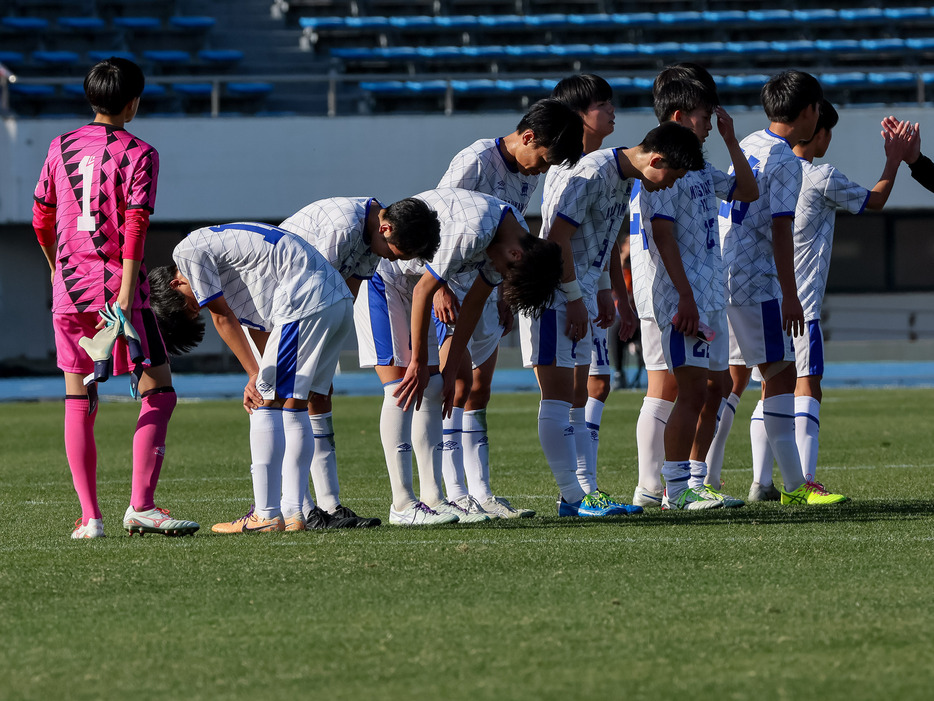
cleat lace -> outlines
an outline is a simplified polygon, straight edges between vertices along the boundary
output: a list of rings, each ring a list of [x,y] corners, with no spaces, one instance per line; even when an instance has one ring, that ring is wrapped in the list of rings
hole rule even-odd
[[[249,520],[252,515],[254,514],[255,504],[251,504],[250,508],[246,515],[234,520],[230,523],[233,524],[244,523]]]
[[[418,501],[415,506],[416,511],[422,512],[429,515],[437,515],[436,511],[432,509],[422,502]]]
[[[455,509],[460,512],[466,515],[469,514],[469,511],[455,502],[453,501],[448,501],[447,504]]]
[[[815,493],[820,496],[825,496],[831,493],[827,490],[826,490],[823,484],[815,481],[811,481],[810,477],[808,475],[806,485],[807,490]]]

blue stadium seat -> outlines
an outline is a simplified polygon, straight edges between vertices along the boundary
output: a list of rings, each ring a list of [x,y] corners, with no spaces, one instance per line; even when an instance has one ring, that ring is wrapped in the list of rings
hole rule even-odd
[[[525,27],[526,21],[524,16],[518,15],[481,15],[477,17],[480,28],[503,30],[508,29],[519,30]]]
[[[747,13],[739,10],[728,10],[716,11],[708,10],[701,13],[703,21],[710,24],[729,25],[739,25],[748,22]]]
[[[0,50],[0,64],[3,64],[10,68],[15,68],[23,63],[24,57],[23,53],[18,51],[12,51]]]
[[[108,59],[112,57],[123,58],[135,62],[137,59],[134,53],[129,51],[118,51],[94,50],[87,53],[89,60],[95,63]]]
[[[770,42],[771,51],[781,54],[786,54],[799,57],[814,53],[816,49],[814,42],[807,40],[794,40],[790,41],[776,41]]]
[[[839,73],[825,73],[818,76],[819,80],[824,87],[837,87],[841,88],[858,87],[866,84],[867,80],[866,74],[862,72],[843,72]]]
[[[905,22],[913,20],[928,20],[932,18],[933,9],[929,7],[897,7],[893,8],[883,8],[883,16],[888,19],[901,22]]]
[[[612,59],[633,58],[641,58],[642,54],[638,45],[631,43],[616,43],[614,44],[602,44],[594,45],[594,53],[599,56]]]
[[[650,26],[656,24],[656,14],[649,12],[637,12],[633,13],[615,13],[612,15],[616,23],[622,28],[634,28]]]
[[[814,45],[817,50],[830,54],[855,53],[861,52],[862,48],[858,40],[850,39],[832,39],[828,40],[815,40]]]
[[[335,17],[327,16],[325,17],[300,17],[298,20],[299,26],[303,29],[316,30],[314,31],[325,30],[334,30],[344,28],[346,24],[344,17]]]
[[[407,81],[408,90],[415,93],[425,95],[435,95],[444,94],[447,90],[447,80],[424,80],[422,81]]]
[[[735,91],[748,90],[760,90],[763,85],[768,81],[770,76],[761,74],[744,74],[742,75],[729,75],[724,77],[722,81],[718,81],[718,89],[726,91],[735,90]]]
[[[61,28],[85,32],[94,31],[102,31],[107,28],[107,24],[103,19],[96,17],[62,17],[57,20],[57,25]]]
[[[231,82],[226,84],[226,89],[227,93],[234,96],[247,97],[262,97],[267,95],[273,91],[273,84],[266,82]]]
[[[181,82],[172,84],[172,89],[177,93],[184,96],[198,98],[210,98],[213,88],[212,83],[199,83]]]
[[[379,81],[377,82],[361,82],[359,85],[362,90],[373,93],[386,95],[399,94],[405,94],[408,89],[405,81]]]
[[[167,89],[164,85],[152,83],[150,82],[145,85],[142,95],[143,97],[152,98],[157,98],[165,96],[167,93]]]
[[[676,56],[681,50],[681,45],[676,42],[662,42],[658,43],[644,44],[639,45],[639,54],[657,57]]]
[[[698,11],[680,11],[676,12],[659,12],[656,16],[657,21],[662,25],[678,27],[686,25],[692,26],[699,24],[703,21],[703,13]]]
[[[727,45],[722,42],[691,42],[681,44],[681,48],[683,52],[693,57],[705,56],[709,57],[728,54],[728,50]]]
[[[191,56],[187,51],[173,50],[149,50],[143,52],[143,57],[157,66],[161,68],[177,67],[187,65],[191,63]]]
[[[769,42],[755,40],[755,41],[728,42],[726,48],[728,53],[741,55],[746,55],[752,58],[758,55],[772,53],[772,48]]]
[[[852,23],[872,23],[882,21],[885,17],[884,11],[876,7],[868,7],[864,8],[850,8],[840,9],[838,12],[839,17],[842,21]]]
[[[894,71],[892,72],[872,72],[867,74],[868,81],[872,86],[897,88],[912,87],[917,85],[917,76],[915,73],[900,71]]]
[[[216,23],[216,19],[209,16],[174,16],[169,19],[169,25],[177,29],[195,31],[207,31],[213,28]]]
[[[567,24],[575,28],[590,29],[599,29],[610,28],[620,26],[615,15],[607,14],[566,14]]]
[[[594,45],[590,44],[562,44],[551,46],[553,55],[564,58],[575,60],[590,58],[596,54]]]
[[[49,98],[54,96],[56,92],[55,86],[49,85],[37,84],[10,83],[9,87],[11,94],[18,95],[30,98]]]
[[[922,38],[910,38],[905,40],[905,44],[907,48],[913,51],[921,51],[921,52],[934,50],[934,37],[926,37]]]
[[[242,61],[244,57],[244,52],[234,49],[205,49],[198,52],[198,57],[201,62],[212,66],[225,68],[234,66]]]
[[[545,29],[563,27],[568,24],[568,15],[561,13],[547,13],[536,15],[526,15],[525,20],[525,26]]]
[[[345,24],[346,27],[358,30],[384,30],[390,27],[389,19],[387,17],[375,16],[367,17],[345,17]]]
[[[435,17],[435,22],[438,27],[450,30],[469,30],[479,26],[479,18],[474,15],[449,15]]]
[[[34,51],[31,56],[33,61],[44,66],[61,68],[73,66],[78,63],[79,57],[77,53],[70,51]]]
[[[390,25],[394,28],[404,30],[418,30],[429,31],[437,28],[435,17],[426,15],[415,15],[413,16],[394,16],[389,18]]]
[[[85,98],[85,93],[83,84],[79,83],[74,84],[67,84],[62,86],[63,93],[70,97],[81,98]]]
[[[161,28],[161,23],[159,19],[154,17],[114,17],[112,21],[114,26],[119,28],[136,31],[154,31]]]
[[[827,9],[797,9],[792,11],[793,20],[795,22],[807,25],[821,25],[835,23],[839,21],[838,10],[826,8]]]
[[[790,26],[794,19],[792,11],[783,9],[769,9],[767,10],[751,10],[747,12],[747,18],[751,23],[770,24],[787,24]]]
[[[6,16],[0,19],[0,24],[9,29],[21,32],[42,32],[48,29],[49,23],[47,19],[35,17],[24,17]]]
[[[884,38],[882,39],[866,39],[860,40],[860,46],[863,50],[874,53],[902,53],[907,49],[905,40],[898,38]]]
[[[506,46],[507,55],[513,58],[529,60],[544,59],[554,56],[551,47],[548,45],[535,44],[537,45],[524,45]]]

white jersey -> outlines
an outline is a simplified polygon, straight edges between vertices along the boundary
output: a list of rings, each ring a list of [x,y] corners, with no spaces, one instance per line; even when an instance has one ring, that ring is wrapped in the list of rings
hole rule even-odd
[[[649,193],[642,186],[641,181],[636,181],[631,191],[629,211],[630,229],[630,263],[632,276],[633,296],[637,316],[642,320],[655,322],[654,309],[652,302],[652,281],[656,275],[655,268],[658,262],[657,248],[653,257],[649,248],[654,248],[651,224],[653,209]]]
[[[277,227],[258,223],[235,223],[203,228],[192,232],[174,249],[173,258],[181,274],[187,278],[201,307],[222,295],[241,323],[262,330],[304,318],[351,296],[341,277],[322,255],[301,239]]]
[[[376,270],[380,257],[372,251],[366,235],[366,222],[372,207],[383,209],[382,204],[374,198],[352,198],[338,197],[313,202],[288,218],[279,227],[297,235],[309,243],[326,258],[345,280],[351,277],[368,280]]]
[[[690,171],[670,188],[654,192],[643,191],[642,198],[647,200],[651,209],[650,221],[666,220],[672,222],[675,237],[684,271],[692,290],[697,309],[702,314],[725,309],[723,268],[721,259],[718,223],[718,198],[730,201],[735,184],[735,178],[706,163],[701,171]],[[647,242],[638,242],[652,260],[650,264],[640,265],[640,274],[649,276],[648,280],[639,280],[640,293],[649,299],[641,301],[644,306],[651,305],[654,318],[662,329],[670,324],[677,309],[680,296],[674,286],[660,255],[654,238],[646,236]],[[636,288],[636,270],[633,266],[633,284]]]
[[[804,311],[805,321],[819,320],[830,266],[836,211],[838,207],[854,214],[861,214],[869,200],[870,191],[848,179],[845,175],[829,164],[817,165],[802,160],[803,183],[797,203],[794,230],[794,263],[797,292]]]
[[[542,237],[546,238],[556,219],[560,217],[578,228],[570,240],[576,276],[585,299],[596,294],[596,284],[608,261],[607,257],[618,236],[621,226],[628,218],[628,210],[633,181],[622,174],[618,159],[619,149],[611,148],[599,150],[584,156],[574,167],[559,169],[552,178],[546,178],[542,209]],[[555,297],[556,303],[566,303],[565,294],[559,288]]]
[[[458,153],[451,162],[437,187],[442,188],[460,188],[485,193],[510,204],[520,213],[524,214],[538,182],[540,175],[522,175],[516,166],[507,162],[502,150],[501,139],[480,139]]]
[[[480,274],[491,287],[502,283],[502,277],[496,270],[486,252],[506,214],[511,211],[522,226],[527,229],[523,216],[507,203],[489,195],[457,188],[440,188],[415,195],[437,213],[441,224],[441,246],[430,262],[422,263],[416,260],[381,261],[378,272],[385,279],[398,280],[402,278],[408,278],[408,292],[412,291],[419,278],[426,272],[430,272],[435,278],[446,283],[456,276]]]
[[[766,129],[749,134],[740,144],[756,177],[760,197],[752,203],[736,202],[722,204],[720,211],[720,229],[723,263],[726,273],[727,304],[737,306],[753,305],[782,297],[774,260],[772,237],[772,219],[781,216],[794,216],[802,179],[801,163],[786,140]]]

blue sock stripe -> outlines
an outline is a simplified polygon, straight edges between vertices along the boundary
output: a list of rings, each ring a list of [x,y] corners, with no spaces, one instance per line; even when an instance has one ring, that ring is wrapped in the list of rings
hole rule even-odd
[[[300,409],[296,408],[291,408],[283,407],[282,410],[286,412],[299,413],[305,413],[307,412],[307,408]]]
[[[820,424],[818,418],[806,412],[795,413],[795,417],[806,417],[815,423],[819,428]]]
[[[586,427],[589,429],[594,430],[598,430],[598,432],[600,428],[600,424],[597,424],[589,422],[585,422]]]
[[[681,482],[689,480],[691,475],[689,474],[682,477],[672,478],[667,478],[666,476],[666,482],[672,483],[675,482]]]
[[[393,385],[401,383],[401,378],[397,380],[393,380],[388,382],[382,383],[383,388]]]
[[[764,416],[769,416],[789,419],[793,419],[795,415],[788,415],[780,413],[763,411]]]
[[[330,434],[313,434],[313,437],[316,439],[330,438],[334,436],[336,434],[332,433],[328,433]]]
[[[731,404],[728,401],[726,404],[726,407],[730,409],[733,413],[735,416],[736,411],[736,407]]]
[[[442,435],[449,435],[462,433],[462,429],[443,429],[442,433],[444,434]]]

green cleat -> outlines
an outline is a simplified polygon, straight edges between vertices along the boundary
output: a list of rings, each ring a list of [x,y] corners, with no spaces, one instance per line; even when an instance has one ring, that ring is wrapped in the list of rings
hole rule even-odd
[[[709,496],[718,500],[721,502],[724,508],[736,508],[744,506],[745,502],[741,499],[729,495],[723,492],[718,489],[708,485],[704,485],[703,489]]]
[[[841,494],[836,494],[828,492],[821,483],[808,481],[803,484],[792,492],[781,491],[781,504],[792,504],[811,505],[834,504],[841,503],[847,501],[847,497]]]

